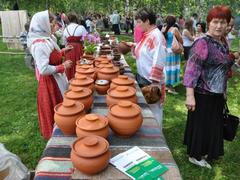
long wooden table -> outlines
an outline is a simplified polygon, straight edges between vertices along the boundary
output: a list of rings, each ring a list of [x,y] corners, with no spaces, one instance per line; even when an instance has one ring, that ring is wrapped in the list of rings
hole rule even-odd
[[[171,152],[166,143],[164,136],[160,130],[158,125],[150,109],[143,96],[139,87],[137,85],[137,90],[138,104],[142,109],[142,113],[144,120],[142,126],[139,130],[133,137],[129,138],[121,138],[117,136],[111,131],[108,140],[110,144],[110,149],[113,157],[118,154],[129,149],[134,146],[137,146],[155,158],[160,162],[168,167],[170,169],[161,176],[165,179],[174,180],[182,179],[178,168],[172,156]],[[110,165],[102,172],[96,175],[91,176],[83,174],[74,168],[71,162],[70,158],[71,146],[73,142],[76,138],[76,136],[65,136],[57,126],[55,126],[51,139],[48,142],[41,158],[36,168],[36,173],[35,180],[58,179],[62,180],[71,179],[130,179],[129,177]],[[106,115],[108,110],[105,100],[105,96],[94,93],[94,103],[91,112],[103,115]],[[125,74],[130,77],[134,77],[128,65],[124,59],[124,57],[122,57],[120,62],[124,63]]]

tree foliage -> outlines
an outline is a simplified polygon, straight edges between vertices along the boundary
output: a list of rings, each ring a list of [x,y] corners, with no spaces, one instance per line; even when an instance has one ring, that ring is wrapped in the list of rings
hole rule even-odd
[[[69,12],[70,11],[75,11],[83,15],[95,12],[105,14],[109,14],[113,12],[113,10],[118,10],[122,14],[124,14],[127,0],[114,0],[110,1],[102,0],[16,0],[0,0],[0,10],[12,9],[13,5],[18,1],[20,9],[25,9],[31,14],[48,8],[54,12],[61,11]],[[154,11],[163,15],[172,14],[178,15],[182,14],[185,16],[189,16],[193,13],[200,14],[204,18],[206,15],[208,9],[215,5],[219,5],[223,4],[231,7],[234,15],[240,15],[240,1],[232,0],[129,0],[129,9],[130,13],[133,11],[143,7],[148,7],[154,10]]]

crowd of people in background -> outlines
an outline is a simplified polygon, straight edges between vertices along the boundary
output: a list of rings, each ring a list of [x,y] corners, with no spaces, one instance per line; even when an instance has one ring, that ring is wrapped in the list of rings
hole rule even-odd
[[[211,9],[208,14],[206,22],[202,21],[195,12],[190,18],[185,18],[181,15],[177,18],[172,15],[167,15],[164,19],[160,14],[156,14],[147,8],[140,9],[135,15],[122,16],[115,10],[111,15],[91,14],[83,17],[73,13],[66,14],[61,12],[54,15],[48,11],[36,13],[32,18],[28,35],[28,47],[35,61],[38,80],[38,106],[39,122],[42,135],[47,139],[50,138],[53,126],[53,108],[57,103],[61,102],[63,93],[67,86],[67,81],[73,78],[76,61],[83,55],[83,45],[80,38],[88,33],[111,30],[117,35],[124,33],[134,35],[134,42],[127,42],[132,49],[133,55],[136,59],[137,71],[136,79],[141,87],[152,85],[161,88],[162,95],[158,102],[150,105],[151,108],[161,128],[162,128],[162,106],[165,99],[165,92],[175,95],[179,93],[174,88],[181,83],[180,79],[181,59],[185,60],[185,71],[183,83],[186,88],[186,104],[188,111],[187,124],[185,132],[184,142],[187,146],[187,152],[189,156],[189,161],[200,166],[211,168],[208,162],[216,159],[223,154],[223,143],[222,130],[223,122],[220,121],[224,104],[224,98],[226,94],[226,85],[228,77],[228,72],[233,64],[236,57],[230,54],[231,43],[235,35],[233,27],[234,23],[234,19],[229,8],[224,6],[218,6]],[[61,37],[56,39],[53,35],[60,31]],[[65,62],[61,61],[62,56],[65,56]],[[178,50],[172,48],[178,45]]]

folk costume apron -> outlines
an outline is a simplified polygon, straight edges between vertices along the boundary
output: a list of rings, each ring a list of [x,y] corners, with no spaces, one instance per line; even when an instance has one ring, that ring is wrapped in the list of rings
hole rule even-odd
[[[83,45],[81,41],[81,36],[74,36],[76,29],[80,26],[77,26],[74,31],[72,35],[71,36],[67,28],[66,29],[69,35],[69,37],[67,39],[67,45],[72,45],[73,47],[73,49],[65,53],[65,60],[71,60],[73,63],[72,67],[66,70],[66,72],[65,72],[69,81],[70,80],[73,78],[74,78],[76,70],[76,62],[82,57],[83,53]]]
[[[56,80],[55,79],[53,75],[40,75],[39,78],[37,97],[38,118],[40,130],[42,135],[45,139],[49,139],[51,136],[53,130],[54,120],[54,108],[57,104],[62,102],[63,98],[60,90]],[[61,64],[62,62],[62,56],[61,52],[60,52],[55,49],[54,49],[50,55],[49,62],[50,65],[54,65],[56,66]]]

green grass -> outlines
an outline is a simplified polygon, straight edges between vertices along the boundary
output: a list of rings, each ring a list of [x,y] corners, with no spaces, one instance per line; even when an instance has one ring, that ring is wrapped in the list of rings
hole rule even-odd
[[[41,137],[39,131],[37,119],[36,100],[37,81],[35,79],[34,72],[26,68],[23,57],[18,55],[5,55],[0,57],[1,66],[0,67],[0,120],[0,142],[5,144],[8,150],[18,155],[26,166],[30,169],[34,169],[37,163],[40,158],[46,143]],[[232,142],[225,142],[225,155],[219,160],[214,163],[212,170],[197,167],[191,164],[187,161],[186,148],[182,143],[186,120],[186,109],[184,105],[185,95],[185,88],[180,84],[177,88],[179,95],[174,96],[168,94],[167,97],[164,108],[164,127],[163,131],[168,145],[179,168],[183,179],[200,179],[207,180],[212,179],[216,180],[229,179],[239,179],[240,175],[240,140],[240,128],[239,128],[237,138]],[[240,115],[240,111],[239,107],[240,103],[240,76],[239,74],[230,79],[228,91],[229,107],[231,112],[236,115]],[[125,57],[135,73],[136,71],[136,67],[135,62],[130,53]],[[128,36],[122,35],[117,38],[127,40],[125,39],[133,40]],[[4,45],[0,42],[0,50],[3,50]]]
[[[1,106],[0,115],[0,142],[4,144],[8,150],[18,155],[26,166],[30,169],[34,169],[39,159],[44,148],[46,143],[40,136],[38,127],[36,105],[36,95],[37,83],[34,76],[34,72],[27,69],[24,63],[24,57],[17,55],[1,55],[0,62],[0,77],[1,81],[0,86],[0,108]]]

